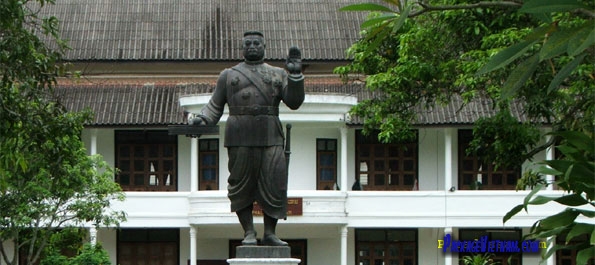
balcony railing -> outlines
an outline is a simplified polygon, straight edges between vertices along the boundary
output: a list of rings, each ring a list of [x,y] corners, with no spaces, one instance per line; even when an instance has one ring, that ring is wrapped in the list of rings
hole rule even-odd
[[[300,209],[289,216],[285,222],[299,224],[339,224],[354,227],[503,227],[502,218],[508,211],[521,202],[529,191],[409,191],[330,191],[290,190],[288,195],[289,199],[299,199],[299,206],[295,200],[292,210]],[[214,225],[237,224],[237,217],[230,211],[227,191],[217,191],[179,192],[128,192],[126,202],[115,203],[114,208],[126,211],[129,220],[121,225],[131,227],[138,226],[185,227],[191,225]],[[521,212],[506,223],[506,227],[529,227],[537,220],[563,210],[564,206],[554,203],[544,205],[530,206],[528,213]],[[541,195],[557,196],[563,194],[559,191],[541,191]]]

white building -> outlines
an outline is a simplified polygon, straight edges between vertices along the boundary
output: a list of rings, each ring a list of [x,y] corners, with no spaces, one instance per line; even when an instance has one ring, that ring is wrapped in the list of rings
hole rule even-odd
[[[107,162],[121,170],[115,178],[126,192],[127,200],[114,206],[127,212],[128,218],[119,228],[90,229],[91,235],[107,249],[114,265],[153,264],[169,265],[196,264],[203,265],[226,264],[243,235],[235,214],[230,212],[226,195],[227,153],[223,145],[223,130],[217,135],[203,135],[200,139],[168,135],[167,125],[184,124],[184,111],[197,111],[207,102],[218,72],[241,61],[240,40],[244,30],[262,30],[267,41],[267,62],[281,66],[289,45],[301,47],[306,67],[306,101],[298,111],[282,109],[280,116],[283,123],[293,124],[289,176],[290,217],[279,222],[278,235],[291,243],[293,255],[310,265],[446,265],[457,264],[461,255],[443,253],[437,244],[447,233],[460,240],[473,240],[484,234],[491,240],[520,240],[537,219],[556,213],[563,208],[551,205],[531,207],[528,214],[522,213],[503,225],[503,215],[522,201],[527,191],[514,191],[521,169],[507,171],[482,168],[477,159],[464,153],[472,124],[478,117],[492,114],[489,102],[476,101],[460,110],[458,104],[420,111],[417,127],[417,141],[405,144],[383,144],[360,134],[361,125],[346,114],[350,107],[370,95],[358,84],[344,84],[331,72],[335,66],[346,64],[345,51],[357,38],[363,14],[337,12],[338,8],[354,1],[198,1],[115,1],[102,0],[86,3],[68,0],[47,9],[63,21],[62,32],[73,48],[66,56],[85,76],[79,81],[62,81],[59,90],[64,92],[64,102],[75,111],[88,106],[96,112],[95,121],[87,126],[82,138],[91,154],[101,154]],[[539,254],[525,253],[501,264],[538,264]],[[551,258],[546,264],[562,264],[566,254],[559,253],[557,258]],[[536,155],[535,160],[553,158],[553,150]],[[360,180],[363,190],[351,190],[356,179]],[[262,218],[255,217],[258,231],[262,236]],[[469,190],[476,181],[482,182],[482,190]],[[561,194],[554,190],[545,190],[542,194]],[[218,125],[225,126],[226,115]],[[522,171],[531,165],[523,163]]]

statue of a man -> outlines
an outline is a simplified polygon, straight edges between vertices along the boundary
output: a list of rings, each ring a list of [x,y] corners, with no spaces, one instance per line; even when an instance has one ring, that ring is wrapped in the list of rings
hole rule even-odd
[[[214,93],[208,104],[202,109],[200,114],[190,114],[188,120],[191,125],[207,124],[212,125],[216,124],[222,115],[226,103],[229,108],[229,117],[226,123],[224,145],[228,148],[229,160],[228,168],[230,173],[228,181],[228,196],[231,202],[231,210],[236,213],[244,231],[243,245],[257,245],[257,239],[253,221],[253,202],[257,201],[264,213],[264,235],[261,241],[263,245],[286,246],[287,244],[276,236],[275,231],[278,219],[286,219],[287,205],[287,166],[284,154],[284,133],[279,117],[279,105],[282,100],[289,108],[294,110],[300,107],[304,99],[304,78],[301,72],[301,51],[295,47],[290,48],[286,64],[287,71],[281,68],[272,66],[263,62],[265,51],[265,41],[262,33],[254,31],[244,33],[243,46],[244,62],[222,71],[218,79]]]

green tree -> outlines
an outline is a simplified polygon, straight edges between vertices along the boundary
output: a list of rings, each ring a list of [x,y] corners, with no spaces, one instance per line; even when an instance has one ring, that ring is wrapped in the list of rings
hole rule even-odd
[[[538,162],[542,166],[534,169],[532,173],[538,176],[552,175],[556,177],[555,184],[568,192],[562,196],[547,196],[537,195],[543,184],[538,184],[525,198],[523,203],[510,210],[503,218],[504,223],[523,210],[528,211],[528,205],[540,205],[552,202],[567,206],[564,210],[554,215],[539,220],[532,226],[528,237],[546,239],[553,236],[563,236],[564,245],[557,245],[544,254],[544,259],[550,256],[558,249],[572,249],[577,250],[576,264],[586,264],[591,259],[595,259],[595,224],[591,222],[583,222],[577,221],[577,217],[595,218],[595,140],[592,134],[588,135],[584,133],[575,131],[553,132],[561,138],[561,143],[556,147],[562,154],[562,158]],[[589,240],[569,246],[571,240],[583,236]],[[550,241],[549,245],[555,243]]]
[[[362,23],[362,38],[346,52],[354,58],[351,64],[334,69],[347,81],[360,78],[377,96],[373,99],[361,102],[350,112],[364,119],[364,132],[374,129],[380,129],[379,139],[385,142],[408,139],[418,109],[437,104],[447,104],[457,96],[468,102],[478,98],[489,98],[494,104],[497,114],[492,117],[483,117],[474,124],[474,139],[468,152],[474,152],[483,159],[498,166],[510,166],[533,158],[535,154],[555,145],[567,152],[579,148],[565,143],[568,139],[564,131],[586,140],[582,144],[589,148],[594,147],[593,136],[595,125],[595,2],[588,0],[495,0],[489,1],[467,0],[384,0],[385,4],[364,3],[345,6],[342,11],[370,11],[368,19]],[[580,261],[594,251],[595,235],[592,224],[579,224],[575,222],[577,216],[595,217],[593,211],[574,206],[594,207],[591,191],[595,190],[593,176],[592,165],[576,155],[567,156],[558,162],[545,161],[555,172],[546,173],[559,176],[555,184],[569,192],[570,197],[552,198],[548,199],[570,206],[569,210],[536,222],[528,236],[540,238],[562,231],[570,232],[568,240],[578,235],[589,235],[589,243],[578,247],[581,252]],[[528,173],[520,180],[520,184],[536,185],[523,204],[514,208],[503,220],[506,221],[529,204],[545,203],[546,199],[541,198],[534,201],[532,197],[545,183],[542,170]],[[511,106],[522,106],[529,121],[521,123],[510,114]],[[552,137],[546,143],[538,144],[545,132],[538,129],[545,124],[550,127]]]
[[[554,131],[561,130],[592,131],[595,119],[594,32],[594,3],[590,1],[564,0],[530,1],[523,5],[522,1],[481,1],[465,0],[405,1],[385,0],[387,6],[369,3],[346,6],[343,11],[372,11],[368,19],[362,25],[362,38],[346,52],[354,58],[351,64],[334,69],[346,80],[364,79],[367,89],[377,93],[377,97],[362,102],[352,109],[352,114],[364,118],[364,131],[380,129],[379,137],[383,142],[403,140],[410,137],[411,125],[415,120],[416,110],[437,104],[448,104],[453,97],[462,97],[466,103],[478,97],[492,99],[500,114],[482,119],[482,127],[497,126],[509,116],[511,104],[522,104],[529,121],[521,124],[515,123],[517,131],[524,130],[522,142],[517,135],[503,134],[492,137],[489,143],[477,141],[473,144],[474,151],[498,155],[490,158],[504,164],[529,159],[536,153],[552,145],[555,139],[544,145],[536,146],[539,136],[535,129],[545,122],[551,125]],[[500,144],[502,152],[496,153],[481,148]],[[511,156],[509,150],[522,150],[517,156]],[[508,143],[529,143],[519,147]]]
[[[124,219],[124,213],[109,210],[110,202],[115,199],[123,200],[121,189],[113,180],[113,170],[98,156],[87,156],[81,137],[84,123],[90,120],[92,114],[88,111],[77,113],[66,111],[52,91],[57,77],[66,73],[65,66],[61,60],[63,52],[68,48],[66,42],[59,37],[57,17],[38,17],[39,12],[44,6],[54,2],[43,0],[2,0],[0,4],[0,107],[0,257],[6,265],[16,264],[17,252],[26,255],[26,264],[32,264],[38,260],[52,235],[64,227],[88,225],[115,225]],[[6,242],[16,246],[9,248]]]
[[[50,251],[45,252],[46,256],[41,260],[40,265],[53,265],[57,264],[66,265],[110,265],[111,263],[109,255],[107,252],[100,244],[93,245],[86,243],[81,245],[78,249],[78,253],[74,256],[70,257],[63,255],[59,250],[54,248]]]

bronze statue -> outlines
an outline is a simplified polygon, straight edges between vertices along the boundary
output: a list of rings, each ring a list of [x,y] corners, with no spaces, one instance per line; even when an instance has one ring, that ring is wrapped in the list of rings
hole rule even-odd
[[[190,125],[215,125],[222,115],[225,103],[229,108],[229,117],[226,123],[224,145],[228,148],[230,176],[228,180],[228,196],[231,202],[231,210],[236,213],[244,231],[243,245],[257,245],[257,239],[253,221],[253,202],[257,201],[264,213],[264,235],[261,241],[263,245],[286,246],[287,244],[276,236],[275,231],[278,219],[285,219],[287,210],[287,165],[284,154],[284,135],[279,116],[279,105],[282,100],[289,108],[294,110],[300,107],[304,99],[304,78],[301,72],[301,51],[296,47],[291,47],[286,63],[286,70],[264,63],[265,45],[263,34],[254,30],[244,33],[243,46],[244,62],[222,71],[218,79],[214,93],[208,104],[202,109],[200,114],[191,114],[188,119]]]

